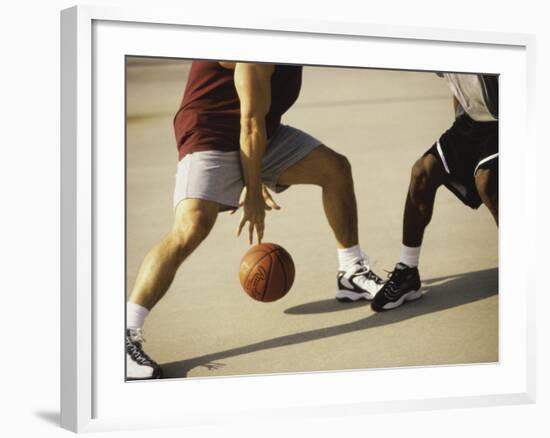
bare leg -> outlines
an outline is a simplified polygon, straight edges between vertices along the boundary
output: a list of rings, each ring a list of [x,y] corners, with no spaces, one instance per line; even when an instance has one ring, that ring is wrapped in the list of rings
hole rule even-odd
[[[475,179],[476,186],[479,195],[482,201],[491,213],[498,227],[498,170],[484,169],[480,169],[476,172]]]
[[[285,170],[279,177],[278,184],[287,186],[301,184],[313,184],[321,187],[323,204],[326,216],[335,236],[338,248],[348,248],[358,244],[358,237],[357,210],[351,168],[350,164],[346,157],[337,153],[322,144],[299,162]]]
[[[403,244],[409,247],[417,247],[421,246],[425,229],[431,220],[436,192],[438,188],[442,183],[445,175],[445,171],[441,163],[433,156],[429,154],[418,159],[413,166],[411,174],[411,179],[405,205],[403,225]]]
[[[180,202],[176,209],[174,223],[170,232],[150,250],[143,261],[138,273],[136,281],[129,298],[130,302],[141,305],[150,310],[164,295],[172,282],[176,272],[181,264],[199,245],[209,233],[215,223],[220,205],[214,202],[196,199],[187,199]]]

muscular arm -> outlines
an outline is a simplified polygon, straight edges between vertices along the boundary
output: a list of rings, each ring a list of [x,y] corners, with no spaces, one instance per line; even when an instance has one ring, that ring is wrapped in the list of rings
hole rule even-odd
[[[265,205],[262,194],[262,183],[261,179],[262,161],[267,143],[267,135],[265,121],[265,117],[269,110],[271,103],[271,76],[274,69],[273,65],[259,64],[237,63],[234,70],[234,79],[236,88],[240,101],[241,118],[240,145],[240,155],[246,189],[246,195],[243,207],[243,217],[238,230],[239,234],[245,222],[249,221],[249,241],[252,242],[252,235],[255,227],[259,242],[263,236],[265,212]]]
[[[259,196],[261,192],[261,163],[267,143],[267,136],[265,122],[265,117],[269,110],[271,102],[271,93],[270,82],[273,66],[260,64],[237,63],[235,67],[234,79],[237,92],[240,100],[241,118],[240,145],[241,149],[241,160],[247,193],[252,196]]]

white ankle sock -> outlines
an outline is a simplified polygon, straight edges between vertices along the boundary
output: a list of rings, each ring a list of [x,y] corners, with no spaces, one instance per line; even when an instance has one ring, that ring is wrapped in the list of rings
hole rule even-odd
[[[351,266],[363,258],[363,254],[359,245],[356,245],[348,248],[340,249],[338,247],[337,251],[339,264],[339,270],[347,270]]]
[[[126,324],[127,328],[143,328],[144,323],[145,319],[149,313],[148,309],[140,305],[131,302],[127,302],[127,319]]]
[[[421,246],[417,247],[410,247],[402,245],[401,249],[400,262],[405,264],[410,267],[418,267],[419,261]]]

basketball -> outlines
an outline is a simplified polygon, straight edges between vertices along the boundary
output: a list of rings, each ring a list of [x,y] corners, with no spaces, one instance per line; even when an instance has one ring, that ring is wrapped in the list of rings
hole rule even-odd
[[[239,274],[240,282],[244,290],[249,296],[258,301],[265,302],[273,302],[285,296],[290,289],[293,283],[295,274],[295,269],[293,261],[290,255],[285,249],[278,245],[273,243],[263,243],[254,246],[249,249],[243,257],[241,261]]]

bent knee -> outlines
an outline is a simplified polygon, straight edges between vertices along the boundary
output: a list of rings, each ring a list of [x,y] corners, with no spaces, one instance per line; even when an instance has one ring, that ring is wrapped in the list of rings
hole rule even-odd
[[[319,169],[320,171],[319,185],[323,186],[332,185],[348,185],[352,184],[352,167],[349,159],[345,156],[336,152],[332,151],[327,159],[325,164]]]
[[[183,234],[195,239],[202,240],[208,235],[212,228],[215,222],[215,218],[210,217],[207,215],[198,214],[193,216],[194,217],[182,221],[178,228],[180,229]]]
[[[208,236],[215,222],[215,216],[213,219],[207,215],[195,214],[190,217],[184,217],[177,223],[175,223],[168,237],[176,252],[186,256],[190,249],[190,248],[194,249]]]

